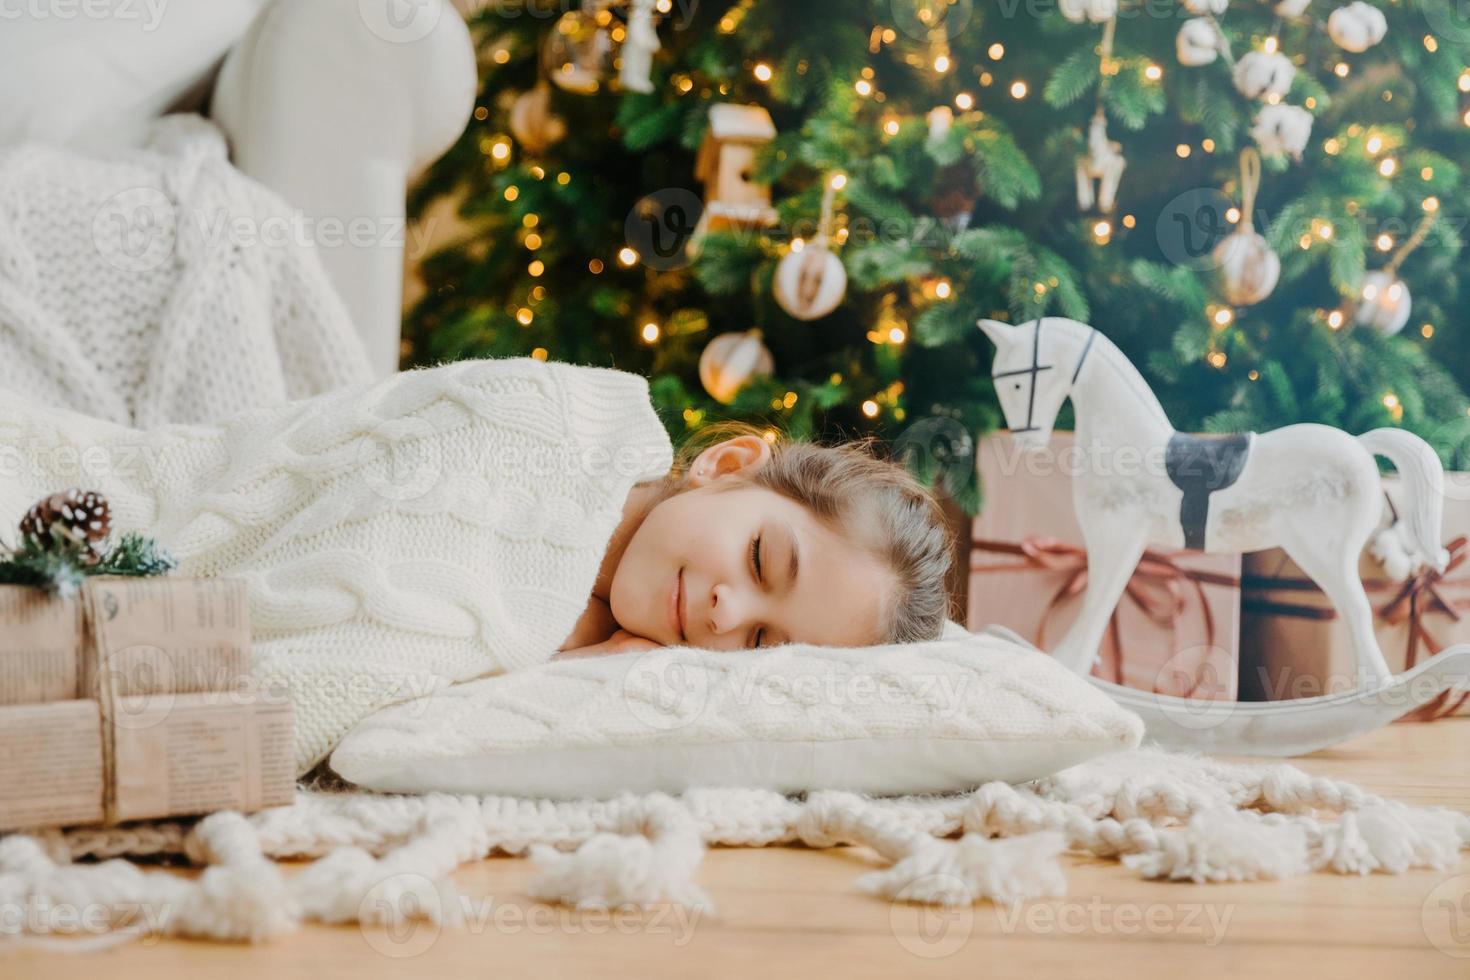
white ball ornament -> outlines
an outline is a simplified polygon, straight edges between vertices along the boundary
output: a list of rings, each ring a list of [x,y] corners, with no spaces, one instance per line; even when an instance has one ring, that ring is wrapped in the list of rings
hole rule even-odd
[[[1366,274],[1360,293],[1361,299],[1355,314],[1355,321],[1358,325],[1369,326],[1388,336],[1396,335],[1403,329],[1409,319],[1411,308],[1411,296],[1405,283],[1387,270],[1377,270]]]
[[[1228,0],[1183,0],[1184,7],[1191,13],[1198,16],[1215,15],[1223,14],[1228,5]]]
[[[1253,99],[1285,96],[1290,89],[1297,69],[1285,54],[1279,52],[1252,51],[1243,56],[1234,67],[1232,76],[1236,89],[1248,99]]]
[[[771,374],[774,370],[774,361],[770,352],[765,346],[759,328],[741,332],[727,332],[712,339],[701,354],[699,362],[699,374],[702,385],[713,398],[723,404],[732,402],[741,389],[754,378]]]
[[[1176,53],[1178,61],[1186,67],[1197,67],[1213,63],[1222,52],[1228,52],[1228,43],[1214,23],[1204,18],[1194,18],[1184,22],[1176,36]]]
[[[1080,23],[1087,21],[1094,23],[1104,23],[1110,20],[1116,15],[1118,8],[1118,0],[1060,0],[1059,8],[1063,16],[1072,23]]]
[[[1226,301],[1235,306],[1253,305],[1265,299],[1274,289],[1280,274],[1280,260],[1263,236],[1250,227],[1242,227],[1223,239],[1215,248],[1213,256],[1220,270],[1220,281]]]
[[[1256,118],[1250,133],[1262,153],[1273,156],[1288,155],[1298,162],[1310,138],[1313,121],[1311,113],[1301,107],[1283,104],[1263,106]]]
[[[1354,53],[1360,53],[1382,41],[1387,31],[1387,23],[1384,15],[1379,9],[1361,0],[1352,3],[1334,10],[1329,16],[1327,28],[1330,39],[1344,50]]]
[[[543,80],[532,89],[517,96],[509,112],[509,129],[516,140],[525,150],[534,155],[539,154],[566,136],[566,122],[551,109],[551,87]]]
[[[818,319],[831,313],[841,302],[845,295],[847,284],[847,275],[840,259],[821,243],[815,242],[798,251],[791,251],[779,262],[774,276],[773,291],[778,304],[792,317],[805,321]]]
[[[1283,18],[1294,19],[1303,16],[1310,3],[1310,0],[1281,0],[1274,6],[1274,12]]]

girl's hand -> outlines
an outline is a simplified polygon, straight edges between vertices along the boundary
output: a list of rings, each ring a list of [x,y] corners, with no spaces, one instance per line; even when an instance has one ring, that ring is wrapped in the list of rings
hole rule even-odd
[[[643,637],[632,634],[622,629],[618,629],[608,639],[596,644],[559,652],[553,659],[567,659],[575,657],[643,651],[659,648],[661,644]]]

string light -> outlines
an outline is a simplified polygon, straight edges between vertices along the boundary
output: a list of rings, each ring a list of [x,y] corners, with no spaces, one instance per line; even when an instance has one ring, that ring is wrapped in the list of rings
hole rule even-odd
[[[1247,373],[1248,379],[1253,382],[1259,380],[1259,372],[1253,369]]]
[[[522,223],[526,228],[535,228],[539,223],[539,215],[532,213],[528,213],[523,216]]]
[[[511,153],[511,147],[508,140],[502,138],[492,142],[490,149],[490,156],[497,161],[504,161],[508,159]]]
[[[1023,81],[1017,79],[1010,87],[1010,93],[1013,98],[1019,100],[1026,97],[1028,90],[1027,84]]]
[[[595,275],[601,273],[604,269],[604,263],[599,259],[594,258],[589,261],[588,266],[590,272]]]
[[[1428,213],[1433,213],[1439,210],[1440,203],[1437,197],[1430,196],[1424,199],[1422,203],[1423,210]]]
[[[1263,46],[1263,50],[1267,53],[1274,53],[1278,50],[1279,44],[1279,39],[1275,36],[1270,36],[1265,39]]]
[[[556,178],[558,185],[565,186],[569,184],[571,180],[571,176],[569,172],[563,171],[558,174]]]
[[[1158,64],[1148,64],[1144,70],[1144,75],[1148,80],[1157,82],[1162,78],[1163,70]]]
[[[933,66],[934,71],[939,74],[944,74],[948,72],[951,65],[950,59],[947,55],[941,54],[934,59]]]
[[[532,277],[539,277],[545,272],[545,264],[540,260],[533,260],[528,266],[528,274]]]
[[[1365,144],[1366,151],[1371,155],[1377,155],[1383,149],[1383,141],[1380,136],[1374,135],[1367,140]]]
[[[1210,153],[1214,152],[1216,145],[1214,140],[1206,137],[1201,144],[1203,150]]]
[[[483,106],[477,106],[474,111],[474,118],[478,121],[483,121],[488,118],[489,113],[487,108]]]
[[[1181,143],[1176,146],[1176,154],[1180,159],[1188,158],[1191,154],[1191,147],[1187,144]]]
[[[1470,92],[1470,69],[1468,69],[1460,75],[1458,81],[1458,87],[1461,92]]]
[[[865,79],[859,79],[855,84],[855,90],[860,96],[867,97],[871,95],[873,91],[872,83]]]
[[[1207,356],[1207,360],[1210,365],[1218,369],[1223,368],[1227,361],[1227,357],[1225,353],[1217,350],[1218,351],[1211,351]]]
[[[1422,324],[1420,330],[1421,336],[1428,339],[1433,337],[1435,329],[1431,323],[1427,323]]]
[[[630,247],[625,246],[618,252],[618,259],[621,264],[626,267],[630,267],[636,264],[639,259],[638,253]]]
[[[890,137],[897,136],[901,128],[899,119],[895,116],[889,116],[883,123],[884,132]]]
[[[1330,328],[1334,330],[1340,329],[1344,321],[1344,314],[1339,310],[1332,310],[1327,317],[1327,323]]]
[[[906,332],[902,327],[894,326],[889,329],[888,334],[888,341],[893,344],[901,344],[905,342],[906,338]]]
[[[541,236],[533,232],[526,236],[524,242],[525,247],[529,250],[535,250],[540,248],[543,243]]]
[[[963,111],[968,111],[974,107],[974,98],[970,93],[962,92],[955,96],[954,100],[956,107]]]
[[[1425,181],[1429,181],[1433,179],[1434,175],[1434,171],[1432,167],[1426,166],[1421,169],[1420,174],[1421,179]]]
[[[532,358],[542,361],[547,361],[549,351],[543,347],[536,347],[531,354]]]
[[[1323,147],[1324,151],[1329,155],[1337,155],[1340,151],[1341,145],[1338,139],[1334,138],[1329,138],[1324,142]]]
[[[514,184],[506,188],[503,194],[506,201],[513,202],[519,197],[519,189]]]
[[[532,310],[527,307],[521,307],[516,314],[516,318],[519,323],[524,326],[529,326],[532,322],[534,318],[534,314]]]
[[[643,324],[640,332],[642,340],[647,343],[652,344],[659,339],[661,332],[659,325],[656,322],[650,321]]]
[[[1226,218],[1228,223],[1235,224],[1240,220],[1241,214],[1240,210],[1233,206],[1226,210]]]
[[[1216,326],[1222,328],[1228,326],[1233,321],[1234,315],[1233,310],[1227,307],[1221,307],[1214,312],[1213,319]]]
[[[1100,244],[1106,244],[1110,239],[1113,230],[1110,222],[1106,220],[1099,220],[1092,226],[1092,233],[1095,240]]]
[[[1437,39],[1432,35],[1427,34],[1423,36],[1423,43],[1425,48],[1428,52],[1433,53],[1437,51],[1438,47]]]
[[[1394,241],[1391,235],[1384,233],[1378,236],[1375,243],[1377,248],[1381,251],[1385,252],[1389,251],[1393,247]]]
[[[991,60],[998,61],[1004,57],[1005,49],[1003,44],[997,42],[990,45],[988,49],[988,54]]]
[[[1397,171],[1397,162],[1393,157],[1388,157],[1381,160],[1378,169],[1381,175],[1385,177],[1391,177]]]
[[[1333,67],[1334,74],[1341,78],[1345,78],[1349,74],[1350,68],[1345,62],[1339,62]]]
[[[754,76],[759,82],[766,83],[772,80],[773,74],[773,69],[768,63],[760,62],[755,65],[753,69]]]
[[[952,294],[952,287],[950,282],[946,279],[941,279],[935,284],[934,291],[936,297],[940,299],[948,299]]]
[[[864,415],[870,418],[876,417],[879,412],[879,406],[877,402],[871,399],[867,399],[862,403],[861,408]]]

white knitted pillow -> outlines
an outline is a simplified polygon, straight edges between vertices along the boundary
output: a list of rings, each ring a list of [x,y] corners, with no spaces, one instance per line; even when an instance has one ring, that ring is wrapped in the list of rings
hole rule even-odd
[[[608,798],[623,792],[680,792],[694,787],[731,786],[790,792],[838,789],[878,795],[951,792],[992,780],[1021,781],[1042,777],[1104,753],[1136,746],[1144,733],[1141,721],[1045,655],[994,634],[953,635],[932,642],[846,649],[795,644],[760,653],[718,653],[681,647],[552,662],[452,686],[439,693],[379,710],[353,728],[331,756],[332,769],[355,784],[385,792],[442,792],[554,798]]]

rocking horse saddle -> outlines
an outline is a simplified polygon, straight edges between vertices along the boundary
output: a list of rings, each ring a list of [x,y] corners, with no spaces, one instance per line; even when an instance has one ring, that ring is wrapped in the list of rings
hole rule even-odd
[[[1170,438],[1166,448],[1165,461],[1166,471],[1171,481],[1184,492],[1179,515],[1187,549],[1201,550],[1205,549],[1205,533],[1211,493],[1232,486],[1239,479],[1250,450],[1254,433],[1240,433],[1221,435],[1197,435],[1175,432]]]

